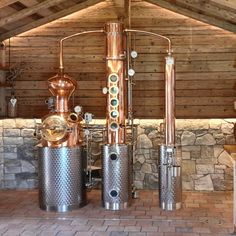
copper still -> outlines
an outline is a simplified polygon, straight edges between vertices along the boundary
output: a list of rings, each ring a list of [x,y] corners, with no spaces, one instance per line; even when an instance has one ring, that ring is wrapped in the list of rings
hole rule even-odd
[[[131,158],[129,150],[130,150],[129,146],[125,142],[125,105],[125,82],[124,84],[125,76],[125,59],[126,61],[124,46],[124,42],[125,36],[122,23],[108,23],[105,25],[106,43],[106,65],[107,87],[107,112],[106,116],[107,134],[107,143],[103,146],[102,173],[102,194],[103,206],[108,210],[119,210],[127,208],[129,206],[131,198],[131,183],[132,179],[131,168]]]
[[[165,144],[160,146],[160,155],[159,164],[160,168],[159,175],[159,201],[160,207],[164,210],[176,210],[181,208],[182,204],[182,189],[181,166],[181,157],[176,146],[175,139],[175,61],[170,52],[165,59],[165,117],[164,121],[165,129]]]
[[[182,189],[181,170],[181,158],[177,154],[175,139],[175,61],[172,55],[172,44],[170,39],[162,35],[156,34],[156,33],[139,30],[129,29],[125,29],[125,32],[132,33],[140,33],[164,39],[168,42],[168,49],[167,51],[168,55],[165,59],[165,116],[164,120],[165,128],[165,141],[163,145],[160,145],[159,173],[159,203],[160,207],[164,210],[173,210],[181,208]]]
[[[86,187],[85,178],[86,160],[82,157],[81,150],[81,145],[82,141],[81,132],[82,128],[81,123],[82,120],[80,112],[72,112],[69,108],[69,100],[72,94],[75,90],[77,86],[77,81],[64,73],[63,52],[63,42],[67,39],[80,35],[97,32],[104,32],[103,31],[91,31],[81,32],[61,39],[60,44],[60,60],[59,73],[48,80],[48,88],[54,98],[53,101],[55,101],[54,108],[50,113],[50,114],[42,119],[41,136],[41,142],[39,146],[39,204],[41,209],[49,211],[67,212],[67,211],[78,208],[86,204]]]
[[[49,90],[55,99],[55,106],[53,111],[43,119],[43,123],[41,129],[41,134],[42,138],[41,143],[39,163],[39,185],[40,207],[46,210],[66,211],[72,209],[80,207],[86,203],[85,183],[84,176],[85,163],[81,155],[81,147],[82,139],[80,134],[82,129],[81,124],[82,119],[79,113],[70,111],[68,102],[77,85],[76,81],[64,73],[63,56],[63,42],[68,39],[85,34],[94,33],[104,33],[106,37],[106,74],[107,86],[105,91],[107,98],[106,123],[107,133],[106,141],[102,148],[102,202],[105,208],[109,210],[119,210],[127,208],[131,202],[132,168],[132,156],[130,151],[132,147],[126,143],[126,119],[125,112],[126,88],[125,84],[127,52],[125,52],[126,45],[125,45],[127,34],[138,33],[146,34],[167,40],[168,44],[168,54],[166,58],[165,69],[165,143],[160,146],[159,175],[159,195],[160,205],[163,210],[172,210],[181,208],[181,170],[179,160],[176,155],[175,138],[175,64],[174,59],[171,54],[172,50],[170,38],[151,32],[129,29],[124,29],[123,24],[114,22],[105,24],[104,29],[93,31],[86,31],[74,34],[64,38],[60,42],[60,60],[59,73],[48,80],[48,84]],[[132,117],[132,104],[128,101],[128,109],[130,117]],[[128,86],[129,91],[132,86]]]
[[[48,80],[48,86],[49,90],[55,98],[55,108],[49,115],[42,119],[41,136],[41,146],[39,149],[39,200],[40,208],[44,210],[51,211],[65,212],[83,206],[86,202],[85,182],[84,170],[85,164],[81,154],[81,142],[80,133],[81,127],[80,123],[82,119],[79,114],[70,111],[68,105],[69,98],[74,91],[77,85],[76,81],[65,74],[61,69],[58,74]]]

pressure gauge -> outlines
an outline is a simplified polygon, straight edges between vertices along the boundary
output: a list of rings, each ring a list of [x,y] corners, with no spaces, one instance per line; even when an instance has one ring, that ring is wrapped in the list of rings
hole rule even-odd
[[[103,87],[102,92],[103,94],[107,94],[108,92],[108,88],[107,87]]]
[[[133,69],[129,69],[128,71],[128,75],[132,77],[133,75],[134,77],[135,71]]]
[[[85,128],[84,133],[87,137],[90,133],[91,132],[87,129],[86,130]]]
[[[136,51],[131,51],[131,53],[130,54],[133,59],[137,58],[138,54]]]
[[[82,111],[82,107],[78,105],[79,106],[75,106],[74,109],[74,111],[77,113],[81,113]]]

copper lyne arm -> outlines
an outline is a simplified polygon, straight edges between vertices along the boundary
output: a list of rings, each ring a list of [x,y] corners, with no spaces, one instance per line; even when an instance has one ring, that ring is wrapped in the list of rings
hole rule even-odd
[[[65,37],[60,40],[60,63],[59,68],[62,73],[64,69],[63,54],[63,43],[64,41],[73,37],[74,37],[86,34],[97,33],[104,33],[104,31],[102,28],[101,30],[85,31],[76,33],[69,36]]]
[[[168,37],[158,34],[151,32],[139,30],[131,29],[125,29],[124,32],[131,32],[138,33],[142,33],[158,37],[164,39],[168,41],[168,55],[171,55],[172,51],[172,45],[171,41]]]

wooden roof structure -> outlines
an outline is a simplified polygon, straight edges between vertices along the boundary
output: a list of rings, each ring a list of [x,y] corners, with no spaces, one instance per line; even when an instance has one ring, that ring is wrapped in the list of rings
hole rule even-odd
[[[0,41],[4,40],[50,22],[73,13],[94,5],[105,0],[0,0]],[[236,32],[236,0],[156,0],[145,0],[148,2],[172,11],[192,18],[224,29],[232,32]],[[124,8],[124,15],[125,13],[125,6],[127,6],[127,0],[113,0],[116,5]]]

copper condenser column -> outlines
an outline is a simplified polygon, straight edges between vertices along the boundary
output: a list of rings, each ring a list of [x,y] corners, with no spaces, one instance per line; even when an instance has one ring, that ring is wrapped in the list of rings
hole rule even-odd
[[[165,71],[165,134],[165,144],[160,146],[160,157],[159,164],[160,168],[159,175],[159,199],[160,207],[164,210],[175,210],[181,208],[182,191],[181,168],[181,158],[178,157],[175,145],[175,62],[170,52],[166,58]]]
[[[104,207],[109,210],[119,210],[127,207],[131,198],[131,177],[130,173],[131,169],[129,153],[129,147],[125,142],[125,115],[124,106],[125,102],[124,91],[124,85],[125,55],[123,42],[124,42],[123,23],[108,23],[105,25],[106,43],[107,47],[106,51],[107,89],[107,112],[106,116],[107,124],[107,142],[103,147],[103,181],[102,198]]]
[[[76,81],[65,74],[61,69],[58,74],[48,80],[48,84],[49,90],[55,98],[55,108],[51,113],[42,120],[41,135],[41,144],[39,150],[39,204],[41,209],[49,211],[53,211],[64,212],[81,207],[86,203],[85,174],[85,164],[81,155],[80,124],[81,119],[79,118],[78,114],[69,112],[68,101],[71,95],[74,91],[77,85]]]

